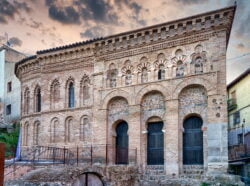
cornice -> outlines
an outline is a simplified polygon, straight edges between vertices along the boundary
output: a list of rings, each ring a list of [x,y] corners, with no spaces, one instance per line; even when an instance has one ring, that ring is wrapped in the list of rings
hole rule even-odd
[[[217,34],[217,32],[212,31],[207,33],[202,32],[202,33],[193,34],[187,37],[183,37],[173,38],[164,42],[162,41],[156,41],[152,43],[144,45],[142,45],[139,47],[128,49],[126,51],[122,50],[115,51],[103,54],[96,57],[97,59],[96,58],[97,61],[106,60],[110,60],[122,58],[130,56],[133,56],[146,53],[160,50],[188,44],[194,43],[200,41],[204,41],[209,39]]]

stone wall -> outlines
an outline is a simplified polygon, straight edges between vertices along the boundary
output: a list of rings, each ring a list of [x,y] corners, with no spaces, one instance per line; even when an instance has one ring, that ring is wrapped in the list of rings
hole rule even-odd
[[[53,167],[47,168],[37,169],[28,173],[21,178],[17,179],[13,179],[5,182],[5,186],[20,185],[26,184],[33,185],[35,184],[40,185],[66,185],[70,186],[77,182],[80,176],[87,173],[92,173],[98,176],[102,183],[106,186],[121,186],[128,185],[126,186],[138,185],[139,181],[139,171],[137,167],[131,166],[110,166],[106,167],[98,166],[94,166],[90,167],[90,166],[83,165],[80,167]]]

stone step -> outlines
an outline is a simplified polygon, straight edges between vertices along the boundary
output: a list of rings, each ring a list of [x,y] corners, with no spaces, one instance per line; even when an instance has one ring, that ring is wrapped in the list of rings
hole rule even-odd
[[[185,169],[187,170],[183,170],[183,174],[203,174],[204,172],[204,170],[202,169]]]
[[[156,170],[146,169],[144,172],[144,174],[153,175],[160,175],[158,174],[164,175],[165,173],[165,171],[163,170]]]
[[[183,175],[178,176],[181,178],[188,179],[186,178],[197,179],[204,179],[205,177],[205,175],[201,174],[188,174],[190,175],[185,174]]]
[[[152,175],[154,176],[150,175],[142,175],[141,180],[154,181],[158,181],[168,179],[169,177],[165,175]]]
[[[202,165],[183,165],[183,169],[204,169],[204,166]]]
[[[164,170],[164,165],[148,165],[146,168],[147,171],[148,169],[151,170]]]
[[[159,186],[160,184],[159,183],[154,181],[150,181],[140,180],[139,182],[140,186]]]

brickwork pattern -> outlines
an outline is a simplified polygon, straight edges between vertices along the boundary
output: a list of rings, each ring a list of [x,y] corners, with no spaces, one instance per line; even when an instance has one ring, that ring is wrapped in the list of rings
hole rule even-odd
[[[164,143],[164,167],[167,175],[178,175],[183,172],[182,142],[183,124],[184,118],[195,114],[203,119],[204,168],[209,171],[218,170],[225,172],[227,168],[227,136],[226,73],[226,48],[234,12],[234,6],[224,9],[161,25],[106,38],[101,41],[94,41],[84,45],[40,52],[34,57],[18,65],[16,69],[16,73],[21,81],[22,85],[22,108],[29,107],[29,113],[22,109],[23,147],[35,145],[66,147],[74,147],[86,144],[115,144],[115,126],[124,119],[128,124],[129,148],[137,150],[137,164],[146,167],[146,156],[147,122],[152,121],[163,121]],[[33,98],[35,89],[38,85],[41,89],[42,103],[41,112],[34,112]],[[68,108],[69,82],[73,82],[74,90],[74,108]],[[26,100],[25,91],[28,87],[29,91],[30,102]],[[39,121],[39,129],[33,125]]]

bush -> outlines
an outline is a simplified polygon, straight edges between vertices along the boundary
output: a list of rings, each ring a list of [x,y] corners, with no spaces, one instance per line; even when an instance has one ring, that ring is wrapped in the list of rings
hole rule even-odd
[[[13,131],[9,132],[2,132],[0,135],[0,142],[1,142],[5,143],[6,147],[6,151],[5,156],[7,158],[15,157],[16,150],[18,142],[19,134],[19,125],[17,125],[14,129]]]
[[[211,184],[204,182],[203,183],[202,181],[201,186],[209,186]]]

